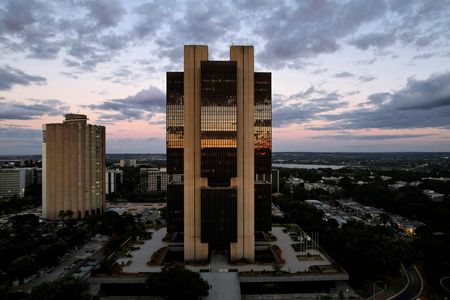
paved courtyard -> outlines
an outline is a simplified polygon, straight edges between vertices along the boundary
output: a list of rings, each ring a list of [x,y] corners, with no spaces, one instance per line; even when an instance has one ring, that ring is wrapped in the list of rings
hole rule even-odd
[[[152,238],[148,240],[142,245],[135,245],[141,248],[131,252],[132,257],[120,258],[116,261],[120,264],[124,263],[123,272],[128,273],[151,272],[157,272],[161,270],[161,266],[149,266],[146,264],[150,259],[153,253],[162,247],[170,245],[162,240],[166,233],[166,228],[161,228],[153,232]],[[278,245],[282,251],[282,256],[286,262],[281,270],[293,273],[302,272],[306,272],[310,266],[316,265],[331,265],[330,261],[321,253],[315,250],[307,250],[310,255],[320,255],[321,259],[308,261],[304,260],[300,261],[297,257],[300,253],[295,251],[291,246],[294,242],[288,234],[283,232],[283,227],[272,227],[272,234],[276,236],[277,240],[269,243]],[[238,269],[239,272],[252,271],[273,271],[273,264],[256,264],[234,265],[229,264],[225,256],[220,254],[211,254],[210,264],[202,266],[195,266],[187,265],[186,268],[197,272],[201,269],[209,268],[213,272],[224,272],[230,269]],[[126,265],[128,261],[131,261],[130,265]]]
[[[126,266],[123,267],[123,272],[128,273],[151,272],[159,272],[162,268],[159,266],[149,266],[146,264],[150,259],[153,253],[160,249],[160,248],[168,246],[168,243],[161,241],[166,234],[166,228],[161,228],[153,232],[151,240],[147,240],[141,245],[138,244],[134,245],[141,248],[131,252],[132,257],[128,258],[128,257],[119,258],[116,262],[120,265],[123,262]],[[126,265],[128,261],[131,261],[132,264]]]

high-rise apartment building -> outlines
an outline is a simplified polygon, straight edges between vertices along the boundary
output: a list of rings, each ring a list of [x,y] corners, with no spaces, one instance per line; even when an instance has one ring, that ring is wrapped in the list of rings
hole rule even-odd
[[[184,257],[186,261],[206,261],[213,250],[226,251],[232,261],[242,260],[253,261],[255,249],[254,245],[255,231],[264,231],[271,230],[271,183],[257,178],[269,178],[271,171],[271,73],[254,72],[254,55],[252,46],[230,46],[230,61],[208,61],[208,46],[193,45],[184,47],[184,72],[167,72],[167,170],[170,175],[183,174],[184,181],[168,185],[167,221],[169,232],[184,232]]]
[[[90,214],[98,214],[103,212],[105,207],[105,127],[87,124],[87,116],[78,114],[67,114],[63,123],[43,124],[42,167],[43,171],[42,178],[43,203],[42,208],[44,219],[56,220],[60,211],[72,211],[75,218],[83,218]]]

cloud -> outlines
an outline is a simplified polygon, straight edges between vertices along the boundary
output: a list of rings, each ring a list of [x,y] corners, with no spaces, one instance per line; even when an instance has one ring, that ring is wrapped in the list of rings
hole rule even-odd
[[[427,59],[431,58],[439,54],[435,52],[428,52],[430,53],[425,53],[418,55],[415,56],[411,59],[414,61],[416,60]]]
[[[28,57],[43,59],[52,59],[56,57],[61,47],[61,41],[56,36],[56,25],[53,17],[55,14],[50,4],[40,1],[11,0],[5,2],[3,10],[0,3],[0,36],[7,42],[1,46],[6,50],[15,53],[22,52],[26,53]]]
[[[4,10],[0,10],[0,27],[2,31],[10,33],[14,33],[23,31],[26,27],[34,23],[36,19],[31,11],[39,5],[34,1],[27,1],[15,0],[13,1],[7,1]]]
[[[92,71],[100,63],[111,61],[117,52],[127,47],[131,37],[127,32],[117,28],[120,22],[126,14],[126,10],[122,6],[121,1],[116,0],[82,1],[59,1],[55,2],[37,1],[9,0],[4,5],[0,4],[0,35],[2,42],[2,48],[13,53],[23,52],[28,57],[42,59],[55,59],[62,49],[67,50],[63,52],[65,62],[72,61],[66,66],[84,71]]]
[[[136,82],[136,81],[139,77],[137,73],[136,72],[136,68],[131,68],[131,70],[128,66],[124,65],[121,65],[123,66],[120,66],[115,70],[107,74],[100,77],[101,80],[108,81],[125,85],[130,85]]]
[[[46,84],[46,78],[40,76],[32,75],[27,74],[20,70],[7,66],[3,66],[5,67],[0,67],[0,90],[9,90],[15,85],[22,85],[27,86],[31,84],[37,84],[39,85]]]
[[[45,115],[51,116],[62,115],[68,111],[69,111],[69,107],[63,102],[59,100],[31,100],[26,103],[25,102],[11,101],[7,101],[3,100],[0,102],[1,106],[0,115],[0,120],[29,120],[39,118]]]
[[[145,119],[150,120],[155,113],[160,113],[165,111],[166,100],[165,93],[155,87],[152,86],[147,89],[142,90],[136,94],[122,99],[113,99],[102,102],[104,103],[98,104],[87,105],[83,107],[93,110],[106,111],[115,113],[101,113],[99,122],[111,122],[121,120],[129,120],[127,121]]]
[[[285,2],[281,2],[275,7],[269,5],[267,10],[258,21],[260,25],[255,28],[255,32],[266,41],[264,48],[257,56],[261,63],[271,67],[280,68],[287,66],[293,61],[297,61],[317,55],[336,52],[340,47],[340,40],[355,32],[360,26],[383,16],[387,8],[385,1],[349,1],[345,2],[317,1],[312,0],[297,2],[293,7]]]
[[[217,50],[233,42],[255,44],[257,63],[269,68],[304,68],[310,63],[310,59],[322,54],[335,53],[343,46],[352,45],[363,51],[373,49],[384,55],[380,50],[393,45],[408,45],[416,48],[437,47],[447,49],[450,38],[448,18],[448,9],[446,1],[368,1],[359,0],[339,1],[315,0],[295,1],[281,0],[275,4],[270,1],[215,1],[188,1],[174,0],[169,3],[158,1],[135,1],[129,3],[122,0],[41,1],[7,0],[0,4],[0,48],[11,53],[24,53],[28,57],[43,59],[55,59],[59,55],[69,68],[84,72],[93,71],[100,64],[112,61],[131,47],[148,47],[150,57],[164,60],[161,65],[179,65],[183,52],[182,44],[209,44],[211,54],[224,58],[223,52]],[[369,58],[365,63],[372,63]]]
[[[345,78],[354,77],[354,74],[353,74],[349,72],[344,71],[342,72],[337,73],[333,76],[336,78]]]
[[[26,126],[22,125],[0,125],[0,151],[3,155],[14,154],[28,154],[26,155],[35,154],[41,154],[42,130],[32,129]]]
[[[164,25],[162,24],[167,24],[171,21],[173,17],[173,13],[167,4],[163,2],[154,1],[152,2],[144,3],[134,8],[133,12],[136,17],[137,22],[133,25],[132,34],[137,40],[141,40],[150,36],[155,35],[158,30]],[[179,3],[173,0],[172,5],[176,6],[180,8]],[[161,20],[165,20],[165,22],[161,22]]]
[[[272,118],[274,127],[279,127],[286,126],[293,123],[303,123],[308,122],[318,117],[319,114],[333,111],[334,109],[345,107],[348,103],[342,99],[341,95],[335,92],[329,92],[322,90],[318,90],[312,86],[304,91],[292,95],[288,97],[281,95],[273,95],[273,107]]]
[[[179,62],[183,54],[183,44],[205,44],[210,45],[209,53],[214,52],[215,43],[224,43],[228,44],[235,39],[235,35],[239,30],[241,22],[239,17],[242,13],[233,3],[229,3],[225,1],[191,1],[179,3],[179,17],[167,16],[172,21],[168,23],[167,29],[154,40],[159,48],[155,51],[159,57],[165,57],[169,58],[171,62]]]
[[[392,45],[396,42],[396,37],[395,32],[379,33],[373,32],[375,33],[370,33],[358,36],[349,41],[349,45],[350,44],[362,50],[366,50],[371,47],[378,48],[385,48]]]
[[[448,47],[449,34],[450,24],[446,21],[448,18],[448,3],[445,1],[388,1],[388,13],[378,20],[375,31],[371,26],[369,31],[360,32],[349,39],[347,43],[363,51],[370,49],[379,50],[398,44],[405,46],[412,46],[417,49],[434,46],[443,47]],[[387,52],[378,52],[379,55]]]
[[[90,16],[94,18],[97,22],[97,26],[109,27],[116,26],[122,18],[126,12],[119,1],[115,0],[97,0],[88,3],[87,5],[90,11]]]
[[[393,129],[416,128],[450,128],[450,85],[450,73],[434,74],[428,78],[423,80],[419,80],[411,78],[407,82],[406,87],[397,91],[391,92],[373,94],[368,97],[367,103],[370,107],[365,107],[337,114],[322,114],[318,118],[332,123],[327,126],[317,127],[312,127],[311,129],[321,130],[336,129],[365,129],[370,128]]]
[[[358,79],[362,82],[364,83],[367,82],[375,80],[378,77],[371,75],[360,75],[362,76],[358,76]]]

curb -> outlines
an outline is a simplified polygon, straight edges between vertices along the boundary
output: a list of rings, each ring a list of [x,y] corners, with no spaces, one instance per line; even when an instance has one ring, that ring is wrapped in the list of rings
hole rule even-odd
[[[424,286],[422,277],[419,271],[415,265],[413,265],[414,268],[418,274],[420,279],[421,285],[421,287],[419,293],[414,297],[417,298],[418,298],[421,294],[423,290],[423,288]]]

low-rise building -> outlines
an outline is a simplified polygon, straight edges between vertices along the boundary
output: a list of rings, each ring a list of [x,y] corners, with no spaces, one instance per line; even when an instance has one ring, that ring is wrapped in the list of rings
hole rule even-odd
[[[298,186],[304,183],[305,181],[301,178],[299,178],[291,176],[286,182],[286,184],[289,184],[294,186]]]
[[[321,183],[304,183],[304,186],[305,190],[310,191],[318,189],[322,189],[328,192],[329,193],[333,193],[341,190],[343,189],[337,186]]]
[[[391,190],[397,190],[401,188],[406,186],[407,184],[407,182],[401,181],[397,181],[397,182],[393,184],[389,184],[388,187]]]
[[[120,167],[136,167],[137,165],[137,160],[135,159],[121,159],[120,162]]]
[[[324,177],[326,176],[322,177],[322,181],[325,183],[330,183],[335,184],[335,185],[339,183],[343,177],[342,176],[336,177],[333,176],[329,177]]]
[[[423,194],[424,194],[431,200],[435,202],[439,202],[443,201],[444,197],[444,194],[436,193],[435,191],[431,190],[423,190]]]

